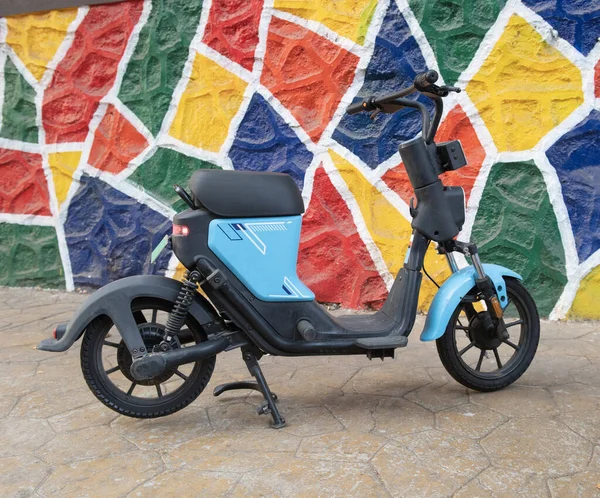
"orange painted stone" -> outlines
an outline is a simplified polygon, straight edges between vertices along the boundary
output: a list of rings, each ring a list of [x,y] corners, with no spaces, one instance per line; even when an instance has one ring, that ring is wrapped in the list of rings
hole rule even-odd
[[[472,188],[481,168],[485,155],[485,151],[478,138],[470,120],[460,105],[456,105],[448,114],[442,123],[436,135],[436,143],[457,139],[461,141],[468,163],[465,167],[445,173],[440,177],[446,186],[462,186],[465,192],[465,200],[468,201]],[[403,163],[387,171],[382,177],[386,184],[399,195],[407,204],[414,195]]]
[[[311,201],[308,209],[303,218],[302,232],[298,263],[298,273],[303,282],[314,292],[318,301],[325,302],[340,303],[344,306],[355,309],[362,308],[380,308],[387,294],[387,289],[372,260],[368,251],[358,233],[348,207],[321,165],[315,173]]]
[[[0,212],[14,214],[25,214],[50,216],[48,185],[42,165],[42,156],[37,154],[8,149],[0,149]]]
[[[138,156],[148,145],[147,139],[111,104],[107,110],[95,133],[88,162],[92,166],[101,170],[116,174],[124,170],[132,159]]]
[[[142,0],[135,0],[129,2],[92,6],[75,33],[74,41],[55,71],[52,79],[44,94],[42,109],[42,120],[46,135],[46,143],[83,142],[87,135],[89,123],[100,101],[114,84],[118,66],[132,31],[141,14],[143,4]]]
[[[270,25],[261,83],[268,88],[279,101],[290,111],[313,141],[317,142],[333,115],[342,97],[353,80],[354,72],[359,60],[356,56],[330,41],[293,23],[273,17]]]

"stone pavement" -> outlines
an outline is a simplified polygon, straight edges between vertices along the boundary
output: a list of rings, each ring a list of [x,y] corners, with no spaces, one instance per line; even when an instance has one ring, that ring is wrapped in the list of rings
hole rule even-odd
[[[85,295],[0,287],[0,497],[11,496],[327,496],[452,496],[600,497],[600,325],[587,323],[543,323],[540,350],[529,371],[513,386],[497,393],[483,394],[467,391],[446,375],[433,345],[418,342],[419,321],[410,345],[391,360],[370,362],[366,357],[264,358],[261,363],[290,425],[279,431],[268,428],[269,419],[254,412],[261,398],[256,394],[227,393],[220,398],[211,397],[211,389],[220,382],[248,378],[239,351],[220,355],[211,384],[195,403],[178,413],[162,419],[138,420],[117,415],[97,401],[88,390],[79,370],[79,345],[61,355],[35,351],[34,346],[51,333],[57,322],[66,321]]]

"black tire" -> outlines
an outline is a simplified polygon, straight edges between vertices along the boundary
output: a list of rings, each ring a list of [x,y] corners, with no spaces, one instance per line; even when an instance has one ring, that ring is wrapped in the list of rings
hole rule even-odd
[[[211,378],[216,360],[216,356],[190,364],[191,372],[181,378],[182,384],[167,394],[161,395],[161,382],[168,382],[173,375],[178,371],[177,376],[182,374],[175,368],[167,380],[158,379],[153,385],[151,380],[142,386],[156,385],[157,398],[142,397],[134,395],[134,389],[143,383],[136,383],[129,375],[128,368],[121,368],[113,372],[123,376],[123,383],[132,382],[130,392],[126,392],[110,379],[104,366],[103,349],[107,344],[117,349],[117,360],[121,354],[118,364],[130,362],[131,357],[122,342],[116,343],[112,336],[120,338],[110,319],[106,315],[96,319],[88,326],[83,338],[80,356],[83,375],[92,393],[104,404],[111,409],[123,415],[136,418],[157,418],[177,412],[193,402],[203,391]],[[153,311],[150,323],[144,320],[143,310],[153,310],[162,311],[164,315],[172,310],[173,303],[152,298],[140,298],[131,305],[137,323],[151,328],[158,314]],[[185,324],[191,334],[191,342],[198,343],[208,339],[201,327],[188,315]],[[107,337],[112,328],[115,332],[108,340]],[[147,347],[152,346],[144,339]]]
[[[477,322],[477,318],[470,320],[468,326],[461,322],[461,314],[472,302],[464,301],[459,305],[452,316],[444,334],[436,342],[439,357],[447,372],[458,382],[471,389],[484,392],[496,391],[513,383],[527,370],[535,355],[539,341],[540,331],[539,315],[534,301],[520,281],[508,277],[506,281],[509,303],[506,307],[505,320],[511,337],[494,349],[486,349],[490,344],[482,345],[490,339],[477,340]],[[496,370],[482,371],[483,363],[488,351],[494,352],[493,358],[489,358],[492,368],[496,362]],[[503,362],[500,353],[500,347],[508,348],[506,353],[513,352],[509,359]],[[467,353],[477,360],[474,368],[466,357]],[[514,329],[519,326],[519,340],[515,342]],[[459,340],[464,337],[465,343],[459,346]]]

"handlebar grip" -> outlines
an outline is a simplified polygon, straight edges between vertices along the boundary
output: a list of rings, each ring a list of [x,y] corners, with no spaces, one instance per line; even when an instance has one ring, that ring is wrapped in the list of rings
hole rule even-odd
[[[366,110],[365,106],[363,105],[363,101],[361,101],[354,104],[352,104],[347,108],[346,112],[349,114],[356,114],[365,110]]]
[[[414,81],[414,85],[417,89],[426,88],[431,84],[435,83],[438,79],[439,75],[435,70],[429,70],[419,74],[415,77]]]

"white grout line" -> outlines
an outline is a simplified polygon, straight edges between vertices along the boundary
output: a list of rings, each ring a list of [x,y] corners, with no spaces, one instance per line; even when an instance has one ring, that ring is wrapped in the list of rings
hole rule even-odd
[[[115,175],[92,167],[88,165],[84,165],[81,172],[91,177],[96,178],[127,195],[140,203],[144,204],[170,220],[176,212],[169,206],[167,206],[138,186],[130,182],[124,181],[120,181]]]
[[[49,164],[48,156],[49,152],[45,148],[46,138],[43,123],[43,102],[45,91],[51,82],[55,69],[66,55],[73,42],[77,30],[89,11],[89,7],[80,7],[75,18],[67,29],[66,35],[53,58],[49,63],[40,83],[36,88],[36,123],[38,127],[38,138],[41,149],[42,163],[47,180],[51,210],[57,235],[60,256],[64,272],[66,289],[70,291],[74,290],[74,284],[71,263],[63,224],[60,218],[60,211],[52,174]]]
[[[274,0],[265,0],[263,4],[263,9],[261,13],[261,17],[259,23],[257,37],[258,35],[258,41],[255,48],[254,61],[252,72],[254,76],[254,80],[259,81],[263,70],[265,57],[267,46],[268,32],[273,13],[274,7],[273,9]]]
[[[323,151],[325,149],[318,144],[315,144],[293,115],[266,87],[261,84],[257,84],[256,92],[263,97],[282,118],[287,125],[293,130],[301,141],[311,153],[316,154]]]
[[[598,250],[594,253],[577,268],[575,273],[570,277],[561,295],[549,316],[549,320],[560,320],[565,318],[571,308],[580,286],[581,282],[592,270],[600,265],[600,250]]]
[[[2,131],[3,121],[3,111],[5,95],[5,65],[7,57],[6,45],[7,27],[5,18],[0,18],[0,88],[0,132]]]
[[[363,86],[367,68],[375,48],[376,39],[381,27],[389,6],[389,0],[385,0],[378,3],[372,17],[371,23],[365,36],[364,44],[360,53],[356,53],[359,57],[353,80],[342,97],[338,106],[332,117],[322,133],[319,142],[324,148],[329,148],[334,141],[331,137],[335,131],[346,112],[347,108]]]
[[[26,214],[22,214],[0,213],[0,223],[5,223],[18,224],[30,226],[41,226],[54,227],[55,224],[52,216],[47,216]]]
[[[314,177],[318,168],[324,160],[324,154],[315,154],[312,159],[311,163],[308,167],[305,172],[303,184],[302,195],[305,208],[305,212],[307,212],[309,208],[312,197],[313,190],[314,184]]]
[[[409,208],[405,201],[395,192],[378,176],[376,171],[371,169],[359,158],[340,144],[332,144],[331,149],[359,170],[366,180],[383,195],[386,200],[410,223],[411,219]]]
[[[256,85],[255,82],[248,84],[244,91],[241,103],[236,113],[229,123],[228,133],[218,153],[219,163],[224,166],[224,169],[234,169],[233,164],[228,156],[231,148],[235,140],[237,133],[250,105],[251,101],[256,89]]]
[[[183,154],[219,165],[219,154],[214,152],[204,150],[204,149],[197,148],[169,135],[165,135],[159,140],[155,144],[163,148],[170,148]]]
[[[4,43],[4,49],[7,55],[19,71],[21,75],[26,81],[34,90],[34,91],[38,91],[40,87],[40,84],[27,67],[16,54],[13,49],[8,43]]]
[[[181,76],[173,92],[168,110],[163,119],[161,127],[156,137],[157,144],[170,141],[169,131],[175,118],[180,101],[186,89],[192,73],[194,61],[197,53],[196,47],[201,43],[212,6],[212,0],[204,0],[199,22],[194,36],[191,41],[186,62],[184,64]]]
[[[358,204],[340,173],[329,156],[324,158],[323,165],[332,183],[346,204],[349,209],[358,233],[369,253],[377,270],[381,276],[389,292],[394,281],[394,277],[389,270],[386,265],[380,250],[374,241],[368,229]]]
[[[438,85],[444,84],[443,76],[438,65],[437,59],[426,36],[409,5],[408,0],[395,0],[400,12],[407,24],[412,35],[415,40],[424,59],[428,69],[432,69],[437,71],[439,75]]]
[[[202,42],[198,41],[192,45],[196,52],[211,60],[220,66],[226,69],[240,79],[249,83],[253,81],[254,77],[253,73],[236,62],[228,58]]]
[[[0,137],[0,148],[10,149],[17,150],[25,152],[30,153],[40,154],[42,149],[39,143],[23,142],[6,138]]]
[[[477,176],[473,184],[466,209],[466,215],[462,230],[457,237],[466,242],[470,241],[474,224],[483,192],[487,183],[487,180],[492,167],[497,161],[496,156],[491,156],[487,155],[484,159]]]
[[[273,8],[273,16],[290,23],[298,25],[312,32],[359,57],[362,55],[363,50],[363,46],[354,41],[347,38],[334,31],[318,21],[302,18],[288,12]]]
[[[143,12],[131,35],[119,65],[114,85],[101,101],[91,122],[85,142],[44,145],[45,134],[41,121],[41,107],[44,92],[51,80],[55,69],[72,43],[75,32],[89,8],[82,7],[68,29],[66,36],[39,83],[4,41],[7,30],[4,18],[0,20],[0,70],[8,56],[36,92],[37,125],[40,131],[39,144],[31,144],[0,138],[0,147],[42,154],[44,170],[47,178],[53,216],[0,215],[0,219],[23,224],[33,224],[56,227],[68,291],[74,287],[63,226],[70,201],[75,194],[82,172],[98,178],[111,185],[118,182],[120,191],[170,218],[175,212],[141,189],[125,180],[136,168],[155,153],[158,146],[170,148],[186,155],[215,163],[225,168],[233,168],[228,154],[254,93],[261,95],[286,122],[313,155],[313,160],[305,172],[303,197],[307,210],[311,199],[315,172],[321,164],[351,212],[356,227],[386,285],[390,288],[393,278],[384,262],[380,251],[371,236],[358,205],[328,153],[330,148],[356,167],[375,188],[409,221],[408,205],[381,180],[381,176],[401,162],[398,152],[373,169],[331,138],[348,105],[362,86],[380,28],[389,6],[389,0],[378,3],[362,46],[342,36],[316,21],[304,19],[273,8],[273,0],[266,0],[259,24],[259,36],[253,69],[249,71],[203,43],[202,39],[212,6],[211,0],[205,1],[197,29],[189,50],[189,54],[156,140],[138,117],[119,101],[117,94],[128,62],[135,49],[140,32],[151,11],[151,0],[144,0]],[[579,265],[574,237],[557,173],[545,155],[548,148],[584,119],[593,108],[600,109],[600,98],[595,98],[594,67],[600,57],[600,43],[585,57],[566,41],[540,16],[517,0],[508,0],[495,22],[486,34],[469,65],[458,78],[458,84],[463,87],[479,70],[502,35],[511,16],[516,14],[524,19],[552,46],[581,70],[585,102],[562,122],[551,130],[531,150],[499,153],[488,129],[468,95],[463,92],[446,101],[444,118],[457,103],[467,115],[486,154],[472,189],[461,239],[469,238],[491,167],[497,162],[534,161],[542,173],[556,217],[564,248],[568,282],[551,315],[554,320],[566,316],[582,280],[600,261],[600,250]],[[314,143],[291,113],[260,81],[265,55],[269,27],[272,16],[297,24],[340,46],[359,57],[354,79],[346,91],[318,143]],[[208,152],[167,135],[190,77],[196,53],[201,53],[248,83],[239,109],[229,125],[228,135],[219,153]],[[150,145],[122,172],[116,175],[96,170],[87,164],[95,132],[110,103],[141,132]],[[54,152],[78,151],[84,149],[66,201],[59,212],[47,155]],[[434,53],[406,0],[395,0],[429,68],[439,69]],[[2,104],[4,80],[0,77],[0,109]],[[173,261],[169,262],[169,272],[174,271]]]
[[[122,171],[114,175],[117,181],[126,181],[128,177],[130,177],[143,163],[151,158],[155,154],[158,149],[157,145],[151,142],[143,151],[139,153],[137,157],[130,161],[126,168]]]

